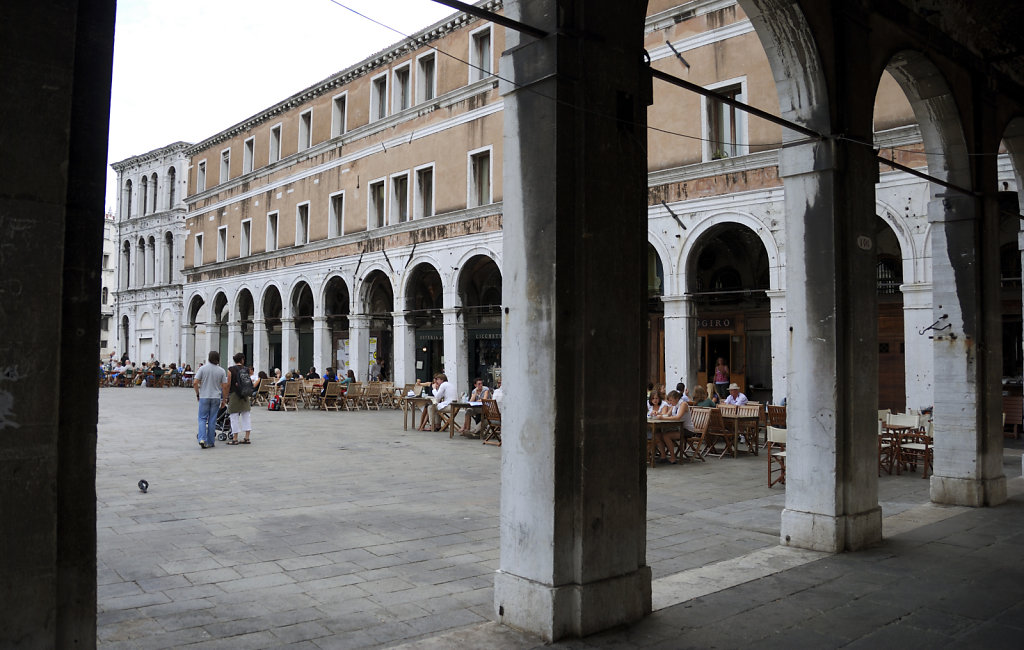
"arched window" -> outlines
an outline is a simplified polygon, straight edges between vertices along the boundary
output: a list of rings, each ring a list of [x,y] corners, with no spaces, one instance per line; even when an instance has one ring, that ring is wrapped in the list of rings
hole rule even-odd
[[[102,292],[101,301],[104,306],[108,303],[108,290],[107,286],[102,288]]]
[[[130,219],[132,215],[131,213],[132,207],[133,189],[131,180],[127,180],[125,184],[123,197],[124,205],[123,215],[125,219]]]
[[[148,179],[146,176],[142,176],[141,180],[140,195],[140,214],[144,216],[147,214],[148,204]]]
[[[130,265],[131,257],[131,247],[130,242],[126,240],[123,244],[122,255],[122,261],[120,271],[120,285],[122,289],[128,289],[131,285]]]
[[[156,212],[158,208],[158,175],[154,172],[151,177],[152,193],[152,212]]]
[[[176,178],[176,172],[174,167],[170,167],[168,171],[167,184],[168,182],[168,208],[173,210],[175,202]]]
[[[169,231],[165,233],[164,240],[164,274],[165,272],[164,283],[173,283],[174,263],[174,253],[173,234]]]

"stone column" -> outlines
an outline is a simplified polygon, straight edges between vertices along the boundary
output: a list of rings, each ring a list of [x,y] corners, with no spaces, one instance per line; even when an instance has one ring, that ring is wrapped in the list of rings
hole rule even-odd
[[[369,368],[369,330],[370,316],[361,314],[355,315],[349,314],[349,342],[350,366],[354,373],[357,381],[367,381]]]
[[[934,332],[934,473],[931,477],[930,491],[932,502],[970,506],[994,506],[1006,501],[1006,480],[1002,470],[1002,446],[1001,405],[998,389],[1001,370],[999,327],[1000,320],[998,255],[982,255],[983,250],[998,251],[998,241],[984,249],[982,220],[998,233],[998,207],[993,199],[988,199],[986,208],[997,215],[986,219],[976,198],[946,192],[946,197],[929,202],[928,216],[932,226],[933,320],[940,321],[938,327],[950,326]]]
[[[261,319],[257,319],[253,321],[253,354],[254,358],[252,362],[257,371],[263,370],[272,375],[273,368],[270,367],[270,347],[268,334],[265,321]]]
[[[788,373],[788,425],[786,507],[782,514],[781,543],[829,552],[860,549],[881,541],[881,512],[877,498],[877,315],[875,279],[873,188],[878,166],[870,152],[831,140],[790,146],[780,152],[780,174],[785,180],[788,335],[790,342]]]
[[[464,324],[459,314],[458,308],[446,308],[441,310],[443,319],[444,372],[460,396],[468,387],[468,367],[466,334]]]
[[[416,360],[415,337],[415,332],[408,324],[405,317],[405,312],[392,312],[393,322],[394,350],[394,367],[392,371],[395,385],[399,387],[405,384],[414,382],[416,378],[416,371],[415,364]]]
[[[912,408],[934,405],[933,374],[934,365],[932,337],[936,334],[930,330],[919,334],[934,322],[932,300],[932,283],[913,283],[902,285],[904,318],[905,380],[906,406]]]
[[[183,366],[186,364],[196,367],[195,360],[196,347],[195,334],[195,327],[188,324],[185,324],[180,327],[181,346],[180,351],[179,364]]]
[[[336,367],[336,360],[331,358],[332,347],[331,346],[331,331],[327,323],[326,317],[320,316],[313,316],[313,365],[317,368],[317,372],[322,375],[328,366]]]
[[[232,359],[234,354],[243,351],[242,326],[240,322],[232,321],[227,324],[228,334],[227,344],[228,350],[221,350],[222,358],[222,362],[226,362]],[[246,365],[250,364],[252,360],[246,359]]]
[[[699,370],[699,352],[697,342],[697,315],[695,303],[689,295],[661,297],[664,304],[665,332],[665,361],[667,390],[682,378],[691,394],[693,389],[697,384],[697,374]]]
[[[222,362],[225,356],[225,352],[220,349],[220,335],[221,325],[214,323],[212,324],[208,323],[205,325],[206,341],[205,351],[204,353],[203,360],[207,359],[207,354],[211,351],[216,350],[221,353]]]
[[[766,293],[770,300],[770,320],[772,363],[772,402],[779,405],[783,398],[788,396],[788,384],[787,379],[789,356],[789,341],[786,308],[786,291],[767,291]]]
[[[578,2],[559,0],[506,1],[506,14],[552,34],[538,41],[507,30],[508,50],[501,59],[501,90],[504,97],[504,291],[503,374],[504,382],[500,567],[495,580],[495,607],[499,621],[551,639],[585,635],[640,619],[651,611],[651,574],[646,562],[646,488],[642,400],[631,397],[631,388],[644,386],[647,244],[645,122],[651,88],[642,81],[644,3],[605,3],[592,15]],[[608,260],[615,260],[615,273],[607,273]]]
[[[298,369],[297,365],[298,361],[298,336],[294,324],[294,319],[290,318],[281,318],[281,338],[282,376],[288,372]]]

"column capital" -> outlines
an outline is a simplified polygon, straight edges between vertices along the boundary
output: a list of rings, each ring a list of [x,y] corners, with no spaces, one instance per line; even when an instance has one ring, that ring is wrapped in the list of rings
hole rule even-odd
[[[313,320],[315,326],[318,325],[323,326],[327,321],[327,316],[313,316],[312,320]]]
[[[350,327],[355,327],[366,328],[369,326],[370,316],[365,314],[349,314],[348,316]]]
[[[668,296],[661,296],[661,301],[666,304],[677,303],[691,303],[695,302],[695,298],[689,294],[682,294],[684,295]]]
[[[836,150],[838,143],[834,140],[819,140],[785,147],[780,150],[778,167],[780,178],[836,170]]]

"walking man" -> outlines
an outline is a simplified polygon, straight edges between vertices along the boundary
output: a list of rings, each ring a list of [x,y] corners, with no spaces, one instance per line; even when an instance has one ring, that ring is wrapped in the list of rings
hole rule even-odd
[[[251,408],[250,399],[254,390],[248,370],[244,365],[245,357],[240,351],[233,356],[235,364],[229,368],[228,410],[233,438],[227,443],[232,445],[243,444],[250,444],[251,424]],[[244,431],[244,440],[240,435]]]
[[[209,363],[205,364],[196,372],[193,384],[199,406],[198,411],[198,444],[203,449],[215,447],[216,423],[219,408],[226,405],[229,384],[227,374],[223,368],[219,366],[220,356],[218,351],[211,351],[208,356]]]

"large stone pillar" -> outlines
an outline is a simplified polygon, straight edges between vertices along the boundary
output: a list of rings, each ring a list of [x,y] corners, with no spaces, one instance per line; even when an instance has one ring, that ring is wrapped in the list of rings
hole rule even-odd
[[[188,324],[185,324],[180,327],[181,351],[179,358],[179,363],[183,366],[187,364],[195,367],[194,363],[196,342],[195,339],[195,327]]]
[[[786,308],[786,291],[767,291],[770,302],[770,319],[772,375],[772,400],[774,404],[778,404],[788,396],[788,383],[787,378],[789,358],[789,341]]]
[[[927,212],[932,226],[933,319],[939,321],[933,340],[934,362],[934,473],[931,477],[930,491],[932,502],[971,506],[996,506],[1006,500],[1006,480],[1002,470],[1002,435],[999,385],[1001,349],[998,326],[1001,319],[999,301],[998,239],[985,250],[983,220],[992,228],[988,234],[998,233],[998,208],[994,199],[987,199],[985,209],[996,216],[984,215],[976,198],[946,192],[945,198],[932,200]]]
[[[369,368],[369,332],[370,316],[361,314],[353,315],[349,314],[349,341],[350,367],[353,371],[357,381],[367,381]]]
[[[228,323],[227,327],[228,329],[227,350],[221,350],[222,361],[230,365],[233,363],[232,359],[234,354],[243,351],[242,327],[241,322],[233,321]],[[251,363],[251,359],[246,359],[246,366]]]
[[[672,387],[682,378],[692,396],[692,390],[696,386],[699,360],[699,352],[697,342],[697,317],[696,306],[690,296],[663,296],[665,325],[665,348],[666,388]]]
[[[645,123],[650,87],[644,83],[642,39],[645,3],[603,3],[599,11],[585,12],[581,1],[507,1],[506,15],[551,32],[538,41],[507,30],[508,50],[502,57],[501,89],[504,96],[504,290],[503,377],[508,396],[504,400],[499,572],[495,580],[495,608],[500,622],[552,639],[584,635],[639,619],[651,611],[651,574],[646,562],[646,475],[643,460],[643,400],[635,396],[644,384],[647,243]]]
[[[205,351],[204,349],[202,360],[207,360],[209,351],[217,350],[221,354],[222,362],[225,357],[225,351],[220,350],[220,334],[221,326],[216,323],[207,323],[205,326]]]
[[[317,372],[322,375],[328,366],[332,367],[336,367],[336,360],[332,358],[331,331],[324,316],[313,316],[313,365],[317,368]]]
[[[850,146],[832,139],[787,147],[780,152],[780,173],[785,182],[787,266],[786,297],[789,330],[788,423],[786,506],[782,514],[781,543],[829,552],[859,549],[881,541],[881,511],[877,499],[877,317],[875,274],[873,190],[877,167],[871,150]]]
[[[443,319],[444,371],[449,380],[456,389],[459,395],[467,391],[469,378],[467,378],[468,368],[467,345],[464,323],[460,317],[458,308],[446,308],[441,310]]]
[[[409,326],[406,320],[405,312],[398,311],[392,313],[393,321],[394,353],[394,367],[392,371],[395,384],[398,388],[407,383],[413,383],[416,378],[416,367],[415,333],[413,328]]]
[[[282,376],[288,372],[294,370],[298,370],[298,335],[292,318],[281,318],[281,342]]]
[[[911,283],[902,285],[904,321],[905,376],[906,407],[918,408],[934,405],[933,378],[934,367],[932,338],[936,332],[926,330],[934,320],[932,302],[932,283]]]
[[[270,346],[266,323],[263,319],[257,319],[253,321],[253,358],[252,362],[257,371],[263,370],[272,376],[274,370],[270,366],[271,362],[270,357]]]

